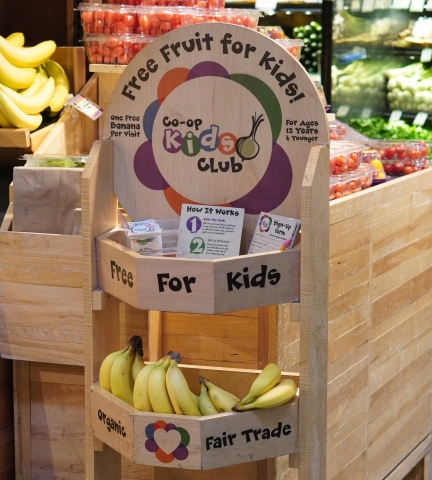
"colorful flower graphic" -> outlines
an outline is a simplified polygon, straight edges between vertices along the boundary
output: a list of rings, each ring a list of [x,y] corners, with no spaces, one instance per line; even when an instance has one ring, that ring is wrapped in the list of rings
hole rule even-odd
[[[146,450],[154,454],[159,461],[163,463],[170,463],[175,460],[181,461],[186,459],[189,454],[187,446],[190,442],[190,435],[183,427],[177,427],[171,423],[168,424],[161,420],[148,425],[145,429],[145,434],[147,438],[145,445]]]
[[[270,217],[266,214],[264,214],[260,219],[259,224],[259,228],[260,232],[268,232],[271,226],[272,222],[272,218]]]

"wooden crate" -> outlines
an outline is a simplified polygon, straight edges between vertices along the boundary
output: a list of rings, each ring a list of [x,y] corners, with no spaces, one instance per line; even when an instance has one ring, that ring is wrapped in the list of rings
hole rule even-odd
[[[4,359],[0,358],[0,441],[0,479],[5,480],[12,480],[14,473],[14,437],[13,414],[13,398],[12,375],[12,362]]]
[[[97,238],[98,273],[99,287],[136,308],[156,310],[189,312],[208,314],[228,312],[233,310],[254,308],[260,306],[299,301],[299,291],[300,251],[295,249],[212,260],[201,260],[161,257],[145,257],[124,247],[121,243],[120,231],[115,229]],[[249,271],[251,287],[245,288],[243,280],[236,282],[242,287],[236,288],[229,279]],[[175,288],[170,288],[171,282],[175,282]]]
[[[54,122],[33,132],[28,129],[0,129],[0,155],[5,156],[16,155],[16,157],[24,153],[30,153],[35,152],[46,137],[50,133],[54,127]],[[52,56],[51,59],[61,64],[67,73],[70,84],[70,92],[76,94],[83,88],[86,81],[86,74],[85,51],[84,47],[58,47]],[[61,153],[59,152],[49,152],[52,153]]]
[[[76,365],[84,365],[84,344],[82,270],[82,236],[74,236],[20,232],[12,231],[13,218],[11,203],[0,230],[0,306],[2,313],[0,320],[0,349],[2,357],[30,361],[38,361]],[[73,155],[90,149],[97,127],[90,119],[76,112],[70,111],[63,115],[39,147],[37,153],[57,153]],[[97,96],[97,78],[92,78],[82,90],[83,95],[95,100]]]
[[[123,401],[103,389],[96,382],[91,389],[91,405],[92,425],[95,436],[136,464],[196,470],[205,470],[234,465],[297,452],[298,448],[298,396],[281,407],[266,410],[237,413],[232,412],[203,417],[198,417],[140,412]],[[202,375],[241,398],[247,394],[249,386],[260,371],[229,369],[180,365],[189,385],[198,393],[198,378]],[[160,423],[162,427],[157,443],[167,456],[161,459],[146,447],[146,441],[153,436],[147,433],[147,428]],[[169,436],[164,427],[169,424],[183,429],[185,438],[186,455],[182,458],[170,456],[183,438],[178,430]],[[282,378],[291,378],[298,383],[298,376],[283,373]]]

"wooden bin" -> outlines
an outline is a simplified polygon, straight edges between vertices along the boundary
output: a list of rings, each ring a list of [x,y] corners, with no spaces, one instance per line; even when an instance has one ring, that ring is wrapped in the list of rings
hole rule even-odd
[[[197,470],[205,470],[234,465],[297,452],[298,448],[298,396],[281,407],[272,409],[237,413],[232,412],[203,417],[184,416],[141,412],[137,410],[103,389],[96,383],[91,388],[91,405],[92,425],[95,436],[134,463],[153,466]],[[223,369],[205,367],[180,365],[190,386],[198,386],[198,376],[204,376],[224,388],[241,397],[247,394],[248,386],[260,371],[253,370]],[[151,447],[147,448],[147,441],[153,439],[156,422],[161,429],[156,442],[167,455],[160,456]],[[174,454],[180,437],[184,445],[178,457]],[[181,429],[170,435],[166,429],[166,424]],[[298,375],[283,374],[282,378],[291,378],[298,383]]]
[[[300,250],[296,249],[259,254],[253,254],[214,260],[200,260],[163,257],[145,257],[124,247],[121,243],[120,232],[115,229],[97,238],[98,274],[99,287],[136,308],[144,309],[211,314],[275,304],[299,301]],[[245,271],[249,272],[251,287],[237,288],[235,284],[243,285],[243,281],[234,283],[230,280]],[[175,288],[171,287],[171,282],[175,282]]]
[[[13,207],[11,203],[0,229],[0,279],[2,287],[0,291],[0,352],[3,357],[20,360],[49,362],[83,366],[84,362],[84,345],[82,273],[82,236],[73,236],[12,231],[13,221]],[[73,155],[90,149],[97,128],[91,120],[75,111],[67,111],[55,125],[35,153],[56,153]],[[97,78],[92,78],[82,90],[83,95],[95,100],[97,96]],[[74,62],[68,68],[73,68]]]
[[[25,128],[17,129],[0,129],[0,155],[10,156],[14,155],[17,157],[22,154],[35,152],[43,141],[56,125],[52,123],[47,126],[32,132]],[[86,80],[86,73],[85,50],[83,47],[58,47],[51,58],[62,65],[66,72],[70,83],[70,89],[72,93],[76,94],[84,87]],[[59,152],[49,152],[52,153],[61,153]]]

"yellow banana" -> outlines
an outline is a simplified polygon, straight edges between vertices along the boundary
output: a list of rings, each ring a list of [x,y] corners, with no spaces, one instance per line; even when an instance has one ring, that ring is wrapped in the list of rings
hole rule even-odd
[[[5,117],[0,108],[0,127],[5,128],[12,128],[14,127],[10,121]]]
[[[111,389],[113,394],[124,401],[133,406],[133,388],[131,374],[131,368],[135,356],[135,352],[131,345],[127,350],[119,355],[115,359],[112,366],[110,375]]]
[[[11,34],[5,39],[9,42],[9,44],[19,47],[23,47],[25,42],[25,38],[23,33],[19,32],[15,32]]]
[[[219,413],[212,403],[209,397],[208,393],[207,388],[203,382],[201,382],[201,392],[199,396],[199,407],[200,413],[204,416],[217,414]]]
[[[99,375],[99,382],[101,387],[110,392],[111,392],[111,383],[110,378],[112,366],[115,360],[120,354],[125,352],[129,347],[129,345],[123,349],[118,351],[113,352],[106,357],[103,361],[100,368]]]
[[[175,412],[168,393],[166,385],[166,372],[170,363],[170,359],[168,356],[162,364],[154,368],[150,374],[148,385],[149,397],[153,411],[157,413],[169,413],[174,414]]]
[[[195,394],[191,391],[190,392],[191,394],[194,402],[197,407],[198,409],[199,407],[199,396]]]
[[[208,380],[200,376],[200,382],[204,383],[208,390],[208,394],[211,402],[219,413],[224,412],[229,412],[232,408],[239,400],[237,397],[230,393],[217,386]]]
[[[286,403],[296,395],[297,387],[292,379],[287,379],[280,382],[270,390],[258,397],[252,402],[246,405],[236,405],[234,409],[236,411],[244,411],[257,408],[272,408],[280,406]]]
[[[44,41],[32,47],[21,47],[10,44],[4,37],[0,36],[0,51],[7,60],[13,65],[20,68],[32,68],[40,65],[49,59],[56,49],[56,43],[51,40]]]
[[[140,411],[153,412],[153,409],[150,401],[148,388],[149,386],[149,379],[150,375],[154,368],[155,368],[163,363],[167,357],[162,357],[159,361],[154,363],[148,364],[140,371],[135,381],[133,392],[133,399],[134,407]]]
[[[53,96],[49,105],[51,115],[55,115],[62,110],[67,99],[69,92],[69,82],[66,73],[62,67],[58,63],[51,60],[47,60],[44,64],[44,68],[49,76],[54,78],[55,84],[55,91]]]
[[[31,97],[26,97],[4,85],[0,84],[0,90],[6,94],[16,105],[19,108],[25,113],[30,114],[34,114],[42,112],[49,104],[54,93],[55,87],[54,78],[49,78],[48,80],[38,93]]]
[[[27,128],[31,131],[35,130],[39,127],[42,122],[42,116],[39,114],[34,115],[30,115],[25,113],[15,105],[15,104],[4,92],[0,91],[0,108],[3,114],[9,122],[13,124],[16,128]]]
[[[13,65],[0,53],[0,83],[14,89],[21,89],[28,88],[33,82],[35,78],[36,74],[36,69],[32,68],[19,68]]]
[[[144,367],[145,366],[144,362],[142,358],[142,352],[141,350],[141,355],[137,352],[133,363],[131,372],[132,374],[132,379],[135,384],[135,382],[137,377],[140,372]]]
[[[20,91],[20,95],[27,97],[31,97],[38,93],[43,86],[48,80],[48,77],[45,71],[42,67],[37,67],[37,71],[34,82],[27,88]]]
[[[176,360],[172,359],[171,358],[169,367],[166,374],[166,385],[169,397],[176,413],[182,415],[186,415],[201,416],[200,412],[194,401],[187,382],[183,374],[179,368]]]
[[[240,401],[239,405],[247,404],[252,402],[259,396],[270,390],[272,388],[280,381],[281,375],[281,370],[279,366],[273,363],[269,363],[262,371],[254,381],[251,386],[248,395]]]

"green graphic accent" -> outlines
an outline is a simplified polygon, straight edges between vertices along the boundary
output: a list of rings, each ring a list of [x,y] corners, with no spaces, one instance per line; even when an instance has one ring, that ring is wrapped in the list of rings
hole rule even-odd
[[[195,156],[197,155],[200,150],[200,146],[198,137],[196,137],[190,130],[189,133],[188,131],[183,139],[182,146],[182,150],[183,154],[190,157]]]
[[[137,243],[140,245],[146,245],[154,240],[154,238],[149,238],[147,239],[137,239]]]
[[[254,95],[261,104],[265,111],[270,123],[272,134],[272,140],[276,142],[280,134],[282,126],[282,113],[280,105],[276,96],[270,87],[264,82],[253,76],[245,74],[234,74],[229,76],[230,78],[244,87]]]
[[[204,240],[200,237],[195,237],[195,238],[191,240],[190,247],[190,253],[196,254],[200,254],[204,253],[205,248],[205,244]]]
[[[177,427],[177,431],[179,432],[181,437],[181,442],[180,442],[185,448],[190,442],[190,437],[189,433],[185,429],[181,427]]]

